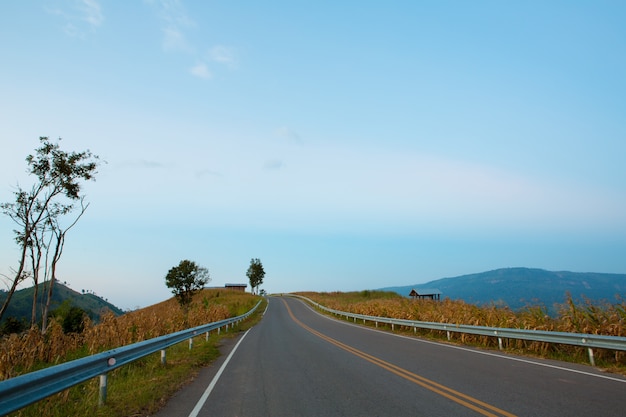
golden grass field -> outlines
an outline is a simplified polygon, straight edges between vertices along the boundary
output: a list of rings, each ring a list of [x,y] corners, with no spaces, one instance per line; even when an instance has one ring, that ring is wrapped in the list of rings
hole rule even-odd
[[[0,340],[0,380],[2,380],[48,366],[122,346],[189,328],[243,314],[249,310],[258,302],[259,297],[250,294],[225,290],[208,289],[196,294],[187,314],[182,310],[174,298],[151,306],[116,317],[111,312],[104,312],[99,323],[95,324],[87,318],[83,333],[64,333],[60,324],[52,320],[46,334],[42,334],[39,328],[34,328],[22,334],[13,334]]]
[[[495,327],[582,333],[615,336],[626,336],[626,301],[622,300],[612,304],[593,304],[589,302],[578,304],[568,295],[564,304],[560,305],[556,317],[549,316],[543,307],[528,307],[520,311],[514,312],[508,308],[495,305],[479,306],[459,300],[444,299],[440,301],[407,299],[395,293],[377,291],[345,292],[322,293],[310,292],[297,293],[311,299],[329,308],[359,314],[422,321]],[[504,348],[516,351],[561,359],[585,362],[587,358],[586,350],[578,347],[519,340],[504,340]],[[599,349],[594,353],[597,363],[609,367],[626,367],[626,353],[619,351],[608,351]],[[493,337],[456,333],[452,333],[452,341],[492,348],[498,346],[497,339]],[[421,330],[421,335],[439,338],[445,336],[444,332]]]
[[[205,290],[197,295],[186,314],[174,299],[116,317],[110,313],[104,313],[98,325],[88,321],[82,334],[64,334],[60,324],[53,322],[48,332],[43,335],[36,327],[20,335],[14,334],[0,340],[0,379],[4,379],[63,362],[165,334],[243,314],[251,309],[261,297],[221,289],[217,290]],[[325,293],[305,292],[299,293],[329,308],[366,315],[435,322],[622,336],[626,335],[626,302],[620,300],[613,304],[596,305],[589,303],[575,304],[570,297],[559,309],[556,317],[550,317],[542,307],[529,307],[518,312],[496,305],[478,306],[458,300],[411,300],[394,293],[376,291],[344,292]],[[191,351],[182,343],[169,349],[167,366],[161,366],[158,356],[148,357],[113,371],[106,406],[98,407],[98,382],[93,379],[19,411],[12,415],[27,417],[57,417],[69,415],[89,415],[104,417],[131,415],[140,416],[152,414],[201,367],[209,364],[218,354],[219,336],[213,335],[210,342],[203,342],[205,336],[199,336],[198,347]],[[503,348],[510,352],[584,363],[589,363],[586,350],[578,347],[519,340],[504,340]],[[626,373],[626,355],[622,352],[609,351],[597,349],[595,353],[597,365],[611,371]],[[498,349],[498,341],[493,337],[452,333],[452,342],[492,349]],[[445,332],[424,330],[418,330],[418,336],[448,341]],[[413,328],[401,329],[396,326],[396,331],[414,334]],[[258,313],[246,326],[250,326],[262,316]]]

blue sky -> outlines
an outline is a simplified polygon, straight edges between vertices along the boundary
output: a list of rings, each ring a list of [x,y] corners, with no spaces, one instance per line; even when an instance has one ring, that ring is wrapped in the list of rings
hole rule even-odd
[[[432,1],[258,2],[47,0],[0,4],[0,201],[10,201],[15,184],[29,185],[24,158],[38,146],[38,136],[61,137],[65,150],[90,150],[105,160],[95,182],[84,187],[91,207],[68,236],[59,274],[74,290],[90,289],[123,308],[151,305],[171,296],[163,280],[169,268],[188,258],[210,269],[213,285],[247,281],[245,274],[251,258],[261,258],[267,274],[263,287],[269,292],[355,290],[416,283],[503,267],[523,266],[559,270],[626,273],[626,5],[620,1]],[[18,259],[9,218],[0,218],[0,272],[7,275]]]

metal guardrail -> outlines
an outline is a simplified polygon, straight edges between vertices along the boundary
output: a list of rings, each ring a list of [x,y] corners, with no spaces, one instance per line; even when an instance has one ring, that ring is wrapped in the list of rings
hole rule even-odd
[[[188,339],[191,347],[193,338],[203,333],[207,334],[211,331],[231,326],[243,320],[249,316],[257,309],[261,302],[260,300],[251,310],[242,315],[132,344],[61,364],[5,380],[0,382],[0,415],[5,415],[95,377],[100,376],[100,404],[104,403],[106,399],[107,373],[129,363],[151,354],[161,351],[161,362],[165,364],[165,349]]]
[[[374,322],[376,326],[380,323],[392,325],[392,330],[395,325],[409,327],[413,327],[414,331],[418,328],[423,329],[438,330],[447,332],[448,341],[452,332],[497,337],[500,350],[503,350],[503,339],[516,339],[561,344],[573,345],[587,348],[591,365],[595,367],[593,348],[599,348],[613,350],[626,351],[626,337],[612,336],[589,334],[508,328],[502,328],[456,324],[416,321],[357,314],[331,309],[305,297],[296,295],[289,295],[303,299],[321,310],[337,315],[358,320]]]

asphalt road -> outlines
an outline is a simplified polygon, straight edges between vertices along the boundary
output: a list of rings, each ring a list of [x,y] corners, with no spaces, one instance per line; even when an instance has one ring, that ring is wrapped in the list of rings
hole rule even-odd
[[[272,297],[263,320],[250,330],[224,347],[224,354],[217,363],[203,371],[195,381],[172,399],[158,417],[219,416],[429,416],[527,416],[540,417],[563,416],[626,416],[626,378],[601,372],[589,366],[533,359],[403,337],[339,321],[320,315],[299,300],[287,297]]]

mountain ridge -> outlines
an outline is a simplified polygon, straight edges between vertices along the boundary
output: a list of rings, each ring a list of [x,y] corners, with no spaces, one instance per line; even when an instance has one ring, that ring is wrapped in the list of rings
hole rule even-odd
[[[420,284],[386,287],[380,290],[393,291],[407,297],[411,289],[437,288],[441,293],[441,298],[461,299],[469,303],[505,305],[515,311],[528,306],[543,306],[553,314],[556,310],[556,305],[566,303],[567,293],[576,301],[608,302],[615,303],[619,298],[626,299],[626,274],[560,271],[550,271],[537,268],[514,267],[510,268],[502,268],[484,272],[439,279]]]
[[[89,316],[93,320],[97,322],[103,309],[108,309],[116,315],[120,315],[124,313],[121,309],[110,303],[106,300],[92,293],[86,292],[80,293],[57,281],[55,285],[50,307],[50,311],[53,311],[67,301],[70,305],[78,307],[84,310]],[[32,304],[34,292],[34,286],[16,291],[12,298],[2,321],[6,321],[10,317],[21,319],[30,322],[32,311]],[[0,291],[0,303],[4,302],[6,295],[6,291]],[[37,320],[41,320],[41,303],[38,303],[37,313],[38,315]],[[39,284],[38,294],[40,299],[43,293],[43,284]]]

